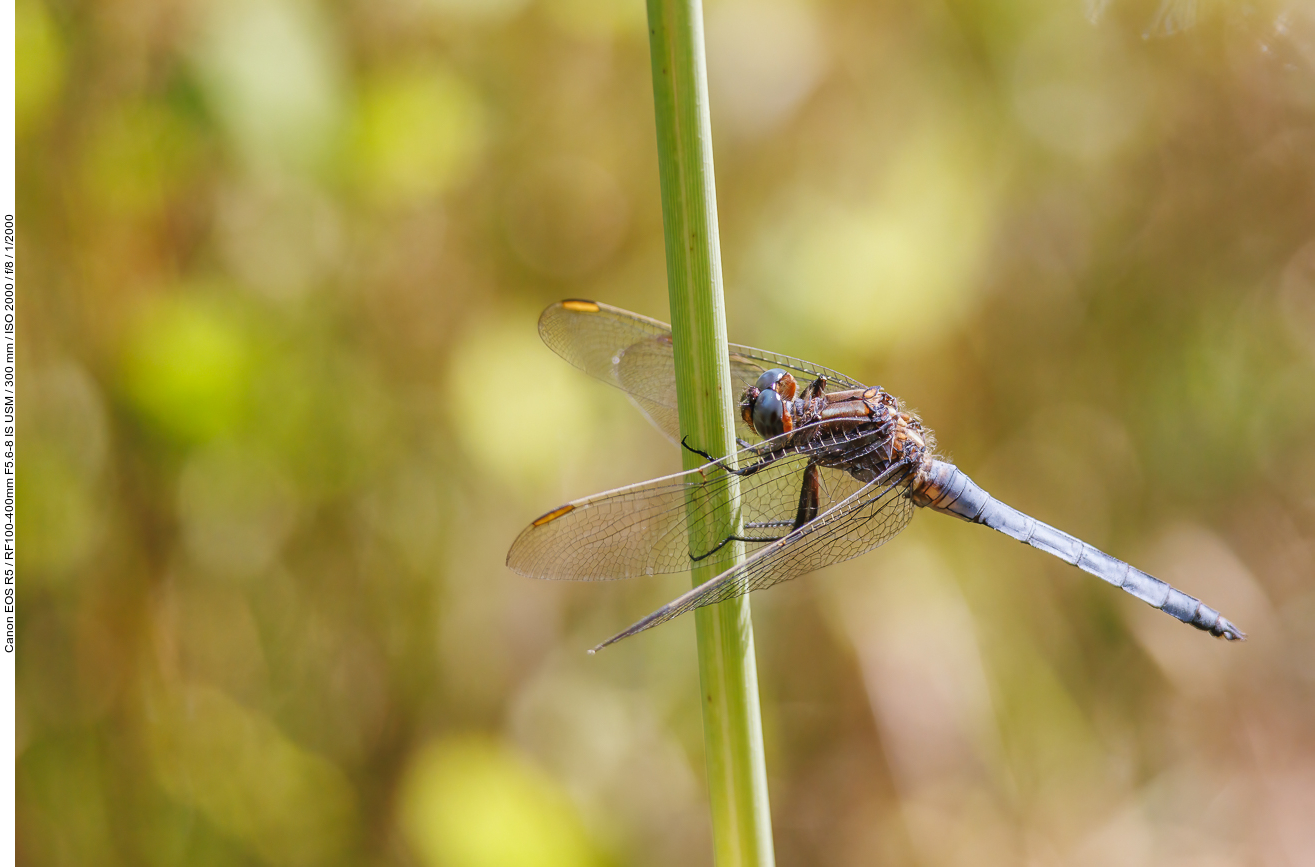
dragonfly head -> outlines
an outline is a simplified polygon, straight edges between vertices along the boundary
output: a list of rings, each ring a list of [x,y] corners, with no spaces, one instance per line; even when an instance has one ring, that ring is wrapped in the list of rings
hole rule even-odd
[[[753,386],[747,387],[741,402],[742,419],[766,440],[779,435],[792,428],[786,404],[795,397],[797,382],[788,372],[778,368],[764,372]]]

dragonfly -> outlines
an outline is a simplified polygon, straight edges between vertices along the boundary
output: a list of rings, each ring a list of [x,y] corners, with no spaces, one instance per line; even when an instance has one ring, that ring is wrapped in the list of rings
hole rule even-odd
[[[936,458],[934,433],[894,395],[825,367],[786,355],[735,344],[728,345],[731,378],[740,395],[736,452],[719,458],[698,449],[679,437],[672,330],[662,322],[599,302],[571,299],[548,306],[539,319],[540,336],[553,351],[581,370],[626,392],[640,411],[670,439],[705,459],[701,467],[571,501],[540,516],[521,532],[509,550],[506,565],[521,575],[544,579],[607,580],[686,571],[734,541],[744,545],[745,558],[598,645],[591,653],[698,608],[731,599],[861,555],[882,545],[903,530],[919,507],[988,527],[1072,564],[1190,625],[1226,640],[1245,640],[1245,634],[1213,608],[1162,581],[994,498],[954,464]],[[715,539],[708,534],[713,511],[728,498],[740,519],[734,531]]]

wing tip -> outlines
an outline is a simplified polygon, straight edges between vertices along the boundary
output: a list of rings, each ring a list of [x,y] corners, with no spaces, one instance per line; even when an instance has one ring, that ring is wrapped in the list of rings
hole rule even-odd
[[[623,639],[632,635],[646,627],[636,624],[623,631],[612,636],[588,650],[588,655],[592,656],[607,647],[618,642]]]
[[[675,602],[665,605],[589,650],[589,654],[593,655],[605,648],[620,641],[667,621],[677,614],[682,613],[677,607]]]
[[[604,307],[598,302],[586,299],[570,298],[549,304],[541,313],[538,320],[538,327],[541,337],[547,345],[560,355],[561,353],[549,335],[551,324],[558,314],[564,311],[570,313],[597,313]]]

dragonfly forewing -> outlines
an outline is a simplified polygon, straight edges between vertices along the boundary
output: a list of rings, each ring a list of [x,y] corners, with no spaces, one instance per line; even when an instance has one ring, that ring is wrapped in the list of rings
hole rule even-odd
[[[548,579],[605,580],[687,571],[722,540],[710,536],[714,510],[732,475],[719,465],[713,464],[573,501],[542,515],[519,535],[508,554],[507,565],[522,575]],[[744,536],[763,541],[747,543],[751,551],[787,533],[796,518],[803,476],[811,455],[805,449],[766,450],[761,446],[740,451],[725,463],[736,470],[755,465],[760,469],[739,479],[737,506]],[[820,468],[819,510],[825,510],[854,493],[863,484],[844,472]]]
[[[592,652],[698,608],[724,601],[795,578],[820,568],[857,557],[880,546],[903,530],[912,518],[914,507],[908,493],[915,471],[907,465],[897,465],[876,479],[863,485],[819,514],[815,519],[793,530],[782,538],[759,549],[739,564],[686,593],[594,648]]]

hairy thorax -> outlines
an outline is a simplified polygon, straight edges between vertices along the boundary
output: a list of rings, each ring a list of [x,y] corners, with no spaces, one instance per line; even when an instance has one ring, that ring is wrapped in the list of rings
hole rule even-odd
[[[746,389],[741,404],[743,418],[763,439],[779,438],[785,448],[807,448],[821,465],[843,470],[858,478],[869,481],[896,465],[904,465],[922,476],[929,470],[934,450],[932,431],[925,429],[916,414],[904,408],[898,399],[878,386],[826,393],[826,379],[819,378],[796,396],[797,383],[784,370],[777,378],[765,373],[758,386]]]

